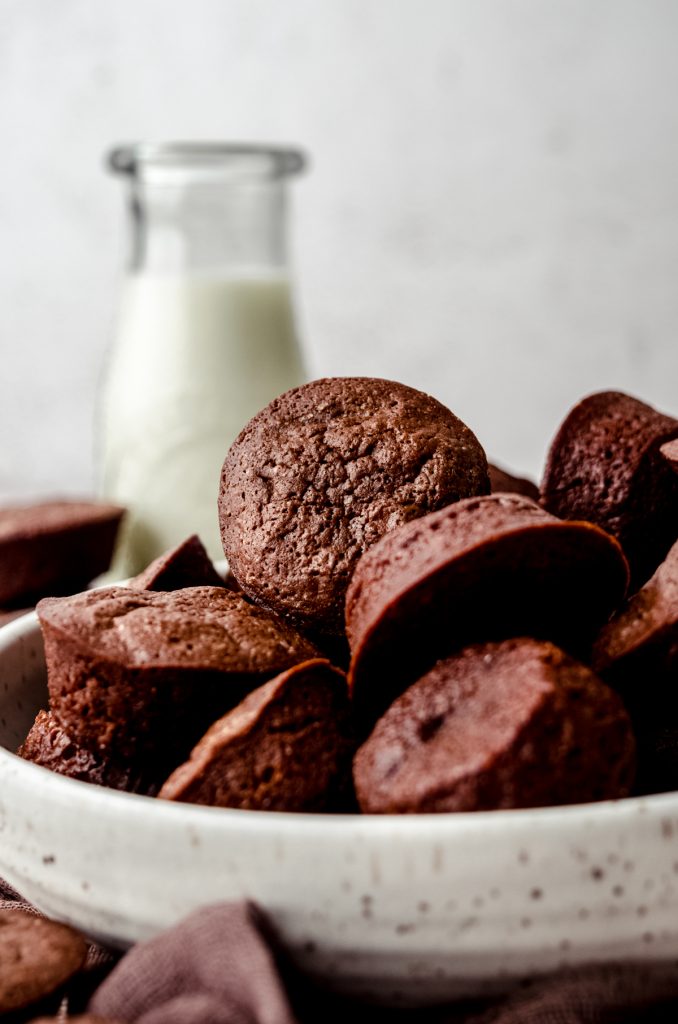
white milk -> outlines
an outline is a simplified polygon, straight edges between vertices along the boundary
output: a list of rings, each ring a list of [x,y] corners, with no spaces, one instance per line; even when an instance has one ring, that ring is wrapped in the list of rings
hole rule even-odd
[[[117,337],[110,356],[103,396],[100,447],[103,495],[130,509],[109,579],[135,574],[162,551],[197,532],[213,558],[223,557],[218,530],[217,499],[221,467],[228,448],[247,421],[276,395],[303,382],[304,373],[294,328],[289,282],[285,275],[244,273],[225,276],[133,274],[127,278],[123,293]]]

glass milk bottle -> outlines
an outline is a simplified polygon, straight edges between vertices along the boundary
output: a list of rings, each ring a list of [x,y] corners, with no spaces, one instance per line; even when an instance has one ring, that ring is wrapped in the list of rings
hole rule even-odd
[[[125,179],[132,232],[131,256],[124,284],[117,331],[106,366],[99,429],[99,451],[102,495],[130,509],[109,578],[120,578],[137,572],[152,559],[193,532],[198,534],[213,558],[222,557],[217,518],[217,496],[221,466],[229,446],[250,417],[280,393],[304,381],[304,370],[294,324],[286,241],[286,196],[289,177],[303,169],[303,156],[295,150],[216,144],[138,145],[114,149],[109,158],[110,167]]]

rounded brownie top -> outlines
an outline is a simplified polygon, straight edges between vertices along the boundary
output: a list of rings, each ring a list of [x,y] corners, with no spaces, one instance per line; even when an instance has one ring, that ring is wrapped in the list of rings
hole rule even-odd
[[[444,406],[426,394],[392,381],[366,378],[333,378],[318,380],[284,394],[255,416],[236,439],[226,458],[222,472],[219,508],[223,547],[237,582],[253,599],[320,633],[342,633],[345,590],[358,557],[385,533],[406,522],[465,497],[489,492],[486,457],[474,434]]]
[[[588,669],[550,643],[523,638],[472,646],[439,663],[409,689],[388,709],[355,757],[354,776],[361,809],[374,813],[407,813],[484,810],[566,803],[627,795],[633,780],[634,744],[629,722],[621,700]]]
[[[618,542],[591,523],[563,522],[546,512],[530,499],[517,494],[497,494],[465,500],[410,523],[383,537],[358,563],[346,597],[346,625],[352,656],[349,677],[357,710],[364,709],[373,720],[394,697],[437,659],[470,642],[527,634],[575,647],[606,620],[623,599],[628,579],[628,567]]]
[[[83,937],[68,926],[18,909],[0,909],[0,1013],[24,1008],[53,993],[79,970],[85,962],[87,945]]]
[[[564,519],[586,519],[599,525],[619,540],[630,563],[633,589],[643,583],[652,573],[678,535],[678,479],[659,449],[664,443],[678,437],[678,420],[662,413],[633,397],[619,392],[608,391],[593,394],[585,398],[570,411],[557,432],[548,454],[541,489],[541,502],[547,510]]]
[[[66,598],[45,599],[38,604],[38,615],[42,624],[66,637],[79,648],[97,657],[135,667],[213,668],[220,671],[257,674],[271,670],[276,671],[317,654],[316,648],[287,624],[249,602],[242,595],[218,587],[198,587],[170,592],[152,592],[114,587],[87,592]]]

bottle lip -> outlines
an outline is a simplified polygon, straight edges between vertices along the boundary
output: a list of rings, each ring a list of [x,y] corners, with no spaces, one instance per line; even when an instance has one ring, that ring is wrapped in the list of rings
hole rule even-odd
[[[308,166],[307,156],[299,148],[255,143],[236,143],[216,141],[178,141],[158,143],[140,142],[116,145],[106,155],[106,166],[115,173],[136,177],[148,177],[160,181],[176,181],[189,175],[214,179],[223,178],[230,180],[277,179],[300,173]]]

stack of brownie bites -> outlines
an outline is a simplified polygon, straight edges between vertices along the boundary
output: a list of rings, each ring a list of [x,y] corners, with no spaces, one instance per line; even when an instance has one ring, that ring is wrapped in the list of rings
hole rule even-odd
[[[678,519],[678,421],[625,394],[610,392],[589,396],[567,415],[549,451],[542,489],[490,465],[473,432],[438,401],[400,383],[362,378],[317,380],[280,396],[250,421],[226,454],[217,502],[228,577],[218,575],[195,536],[161,558],[128,584],[39,602],[48,671],[49,708],[40,712],[20,751],[21,756],[73,778],[170,800],[258,810],[387,813],[470,811],[575,803],[678,787]]]

